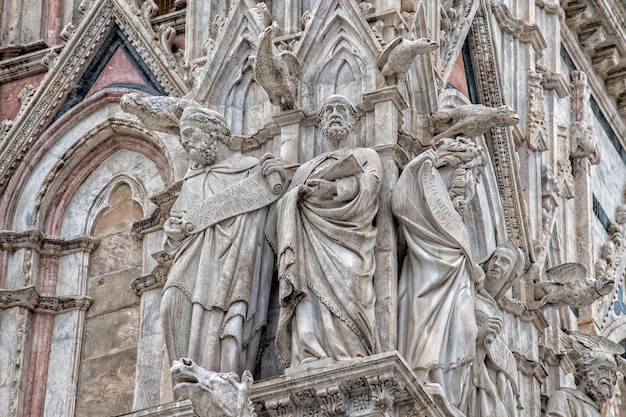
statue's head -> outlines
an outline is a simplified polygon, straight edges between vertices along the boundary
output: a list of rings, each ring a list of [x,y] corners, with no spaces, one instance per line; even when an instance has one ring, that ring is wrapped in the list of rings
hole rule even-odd
[[[484,266],[485,270],[485,278],[484,287],[487,292],[497,300],[512,286],[516,279],[520,278],[523,272],[524,266],[524,256],[520,249],[514,245],[510,240],[496,247],[493,253]]]
[[[230,147],[232,142],[230,129],[227,124],[223,116],[215,111],[200,107],[192,106],[188,106],[184,110],[180,120],[180,124],[181,142],[187,151],[190,159],[194,164],[201,165],[210,165],[214,160],[217,154],[218,142]]]
[[[357,112],[355,107],[349,99],[341,95],[331,95],[325,99],[318,114],[319,124],[324,136],[336,144],[338,142],[344,139],[352,131],[357,120]]]
[[[574,375],[578,389],[582,391],[597,404],[600,405],[613,397],[617,380],[617,364],[614,355],[604,351],[590,350],[581,357],[577,363]]]
[[[464,137],[457,137],[455,138],[444,138],[437,142],[436,147],[437,160],[436,165],[437,168],[448,167],[454,168],[454,172],[449,190],[449,195],[456,210],[460,212],[466,210],[468,204],[474,196],[477,179],[479,172],[486,163],[486,156],[483,148],[473,142],[469,139]]]

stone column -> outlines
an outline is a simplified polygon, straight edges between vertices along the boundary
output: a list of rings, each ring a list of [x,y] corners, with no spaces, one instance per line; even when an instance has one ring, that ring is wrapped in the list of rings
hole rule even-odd
[[[279,156],[285,165],[292,165],[298,163],[300,159],[300,152],[299,143],[302,136],[303,135],[301,123],[306,117],[305,112],[301,109],[296,109],[292,110],[284,111],[273,116],[274,121],[280,126],[280,147]]]
[[[383,167],[382,185],[379,195],[379,210],[375,220],[378,231],[376,246],[376,268],[374,283],[377,300],[376,305],[376,311],[378,330],[381,340],[382,351],[395,350],[397,340],[397,282],[398,278],[397,241],[397,232],[392,215],[390,199],[392,189],[399,176],[399,169],[396,161],[398,153],[402,153],[401,149],[397,144],[398,135],[402,122],[402,111],[407,108],[407,104],[401,96],[396,86],[390,86],[364,95],[364,104],[367,112],[366,121],[368,134],[366,138],[366,146],[374,148],[378,151]]]
[[[47,415],[73,416],[75,410],[82,342],[83,338],[83,327],[85,316],[85,310],[72,310],[55,315],[52,333],[44,407]],[[61,296],[77,294],[85,297],[87,290],[87,273],[89,265],[90,251],[82,251],[60,257],[57,278],[56,294]]]
[[[187,0],[187,16],[185,32],[185,62],[189,63],[198,58],[203,57],[202,48],[203,43],[211,37],[211,33],[212,23],[219,12],[218,7],[221,2],[217,2],[209,0]]]
[[[300,31],[301,20],[302,14],[302,0],[285,0],[285,11],[284,34],[291,34],[296,33]]]
[[[27,307],[29,303],[21,303],[14,305],[9,305],[3,310],[0,325],[0,366],[2,370],[0,378],[0,414],[10,417],[22,415],[23,408],[25,404],[25,374],[24,370],[27,366],[28,337],[32,329],[32,313]],[[5,290],[18,290],[33,284],[33,271],[36,275],[37,258],[37,254],[32,248],[21,248],[10,253],[8,257],[8,266],[6,272],[4,286]],[[22,298],[9,295],[6,299]],[[4,305],[5,297],[1,297],[0,302]]]

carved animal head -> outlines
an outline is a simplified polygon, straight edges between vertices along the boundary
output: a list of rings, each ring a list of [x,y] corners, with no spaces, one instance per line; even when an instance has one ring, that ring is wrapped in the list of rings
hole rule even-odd
[[[498,123],[495,125],[500,127],[509,126],[513,126],[518,124],[520,119],[514,109],[507,105],[503,105],[496,108],[496,118]]]
[[[613,278],[608,276],[604,275],[597,279],[595,283],[595,288],[598,293],[602,296],[609,294],[613,290],[615,282]]]
[[[273,27],[269,26],[259,35],[258,42],[258,54],[261,55],[262,53],[269,54],[273,52]]]
[[[205,370],[190,359],[183,358],[174,362],[170,370],[175,398],[177,400],[190,399],[194,402],[194,407],[202,416],[211,417],[255,417],[255,413],[249,397],[253,379],[249,371],[243,373],[241,383],[235,373],[222,373]]]

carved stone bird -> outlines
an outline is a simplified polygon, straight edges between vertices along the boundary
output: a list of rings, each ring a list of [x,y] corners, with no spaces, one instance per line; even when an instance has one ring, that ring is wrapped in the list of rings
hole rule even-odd
[[[591,304],[599,298],[610,293],[614,286],[614,280],[607,276],[602,276],[596,280],[592,279],[586,279],[586,269],[584,265],[577,263],[567,263],[552,268],[547,271],[548,281],[534,282],[534,297],[538,302],[538,308],[559,308],[564,306],[579,307],[587,306]]]
[[[280,106],[282,110],[287,110],[296,108],[296,95],[301,72],[300,68],[300,64],[296,56],[290,51],[277,52],[273,44],[273,28],[270,26],[265,29],[259,37],[258,53],[254,59],[253,66],[253,73],[256,81],[267,93],[273,105]]]
[[[509,105],[504,105],[494,108],[478,104],[471,104],[443,110],[431,114],[434,130],[434,142],[446,137],[453,138],[459,135],[463,135],[472,138],[480,136],[493,127],[501,127],[517,125],[519,122],[519,117],[513,109]]]
[[[395,75],[397,79],[402,79],[411,66],[417,55],[432,52],[440,46],[434,41],[427,38],[421,38],[414,40],[410,40],[403,37],[397,37],[384,49],[377,61],[377,65],[383,76],[388,77]]]
[[[120,103],[123,111],[134,114],[141,120],[145,127],[155,130],[168,133],[179,134],[179,126],[180,118],[185,107],[194,104],[194,101],[168,96],[145,96],[143,97],[136,93],[123,94]]]

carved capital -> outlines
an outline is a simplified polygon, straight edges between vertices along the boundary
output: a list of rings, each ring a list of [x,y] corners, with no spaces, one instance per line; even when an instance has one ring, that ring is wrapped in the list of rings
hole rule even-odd
[[[291,417],[294,415],[293,406],[289,397],[282,397],[284,398],[271,399],[264,402],[266,410],[268,411],[270,417]]]
[[[4,289],[0,289],[0,309],[6,309],[14,307],[24,307],[36,313],[49,314],[57,314],[76,309],[86,311],[91,305],[93,300],[89,297],[83,296],[57,296],[44,294],[40,294],[33,285],[20,289],[14,290]]]
[[[393,373],[385,373],[380,375],[372,377],[367,377],[366,379],[370,389],[372,401],[375,407],[381,411],[384,415],[391,415],[393,411],[393,407],[397,393],[403,390],[402,386],[395,380]]]
[[[345,416],[347,411],[346,392],[340,385],[336,385],[316,390],[315,393],[319,400],[322,413],[325,417],[334,417]]]
[[[27,248],[35,250],[42,255],[59,256],[82,251],[92,253],[98,246],[100,240],[86,236],[80,236],[75,238],[67,239],[60,237],[53,237],[44,235],[39,229],[32,229],[22,232],[4,231],[0,231],[0,249],[7,250],[15,250],[21,248]]]
[[[165,283],[167,279],[167,274],[169,269],[161,265],[156,266],[151,273],[134,279],[131,283],[131,287],[138,296],[140,296],[146,291],[162,287]]]

